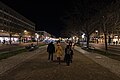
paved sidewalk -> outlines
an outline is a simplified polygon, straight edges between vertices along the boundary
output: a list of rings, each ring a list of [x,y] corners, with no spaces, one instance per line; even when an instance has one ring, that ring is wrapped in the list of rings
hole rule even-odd
[[[30,52],[25,52],[14,56],[7,59],[0,60],[0,74],[1,74],[15,67],[16,66],[17,66],[21,63],[27,60],[28,59],[29,59],[35,55],[37,55],[37,54],[39,50],[40,49]],[[40,48],[47,47],[45,46],[41,46]],[[37,52],[36,53],[36,51],[37,51]]]
[[[75,48],[74,49],[82,53],[86,56],[94,61],[99,64],[106,68],[107,68],[112,72],[119,76],[120,78],[120,61],[115,60],[102,55],[95,53],[91,53],[84,50],[79,47],[75,46]]]
[[[79,52],[75,50],[74,51],[75,55],[74,53],[73,63],[68,66],[64,63],[59,64],[55,62],[49,62],[47,61],[48,53],[46,51],[46,47],[36,50],[34,53],[26,53],[27,55],[24,54],[24,56],[18,55],[22,57],[17,57],[9,59],[10,60],[11,60],[11,64],[15,64],[19,62],[21,60],[22,60],[28,56],[30,56],[29,57],[29,59],[22,62],[11,69],[10,69],[6,72],[1,75],[0,76],[0,80],[120,80],[120,78],[115,74],[106,68],[103,67],[95,62],[89,58],[85,56]],[[10,65],[6,65],[7,66],[11,65],[10,64],[10,63],[6,63]],[[16,62],[16,63],[12,63],[12,61]],[[65,47],[64,43],[63,46],[64,47]],[[30,57],[31,55],[32,55],[34,56]],[[5,61],[7,62],[6,59]],[[18,62],[17,60],[18,58]]]

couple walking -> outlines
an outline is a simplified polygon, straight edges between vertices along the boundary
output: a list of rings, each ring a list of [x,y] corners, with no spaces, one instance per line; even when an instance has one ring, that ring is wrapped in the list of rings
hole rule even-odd
[[[49,60],[53,61],[53,53],[56,53],[57,60],[60,65],[61,58],[63,54],[63,50],[61,46],[59,41],[58,40],[56,47],[54,45],[52,41],[49,45],[48,43],[47,52],[49,53],[48,57],[48,61]],[[70,45],[67,45],[65,49],[64,61],[65,61],[68,66],[69,66],[70,62],[72,62],[72,60],[73,50],[72,50]]]
[[[48,54],[49,52],[48,59],[49,60],[53,61],[53,53],[56,53],[56,56],[59,63],[60,64],[61,57],[63,54],[62,55],[63,51],[63,50],[61,46],[59,41],[58,40],[56,47],[54,46],[53,42],[49,43],[47,49]]]

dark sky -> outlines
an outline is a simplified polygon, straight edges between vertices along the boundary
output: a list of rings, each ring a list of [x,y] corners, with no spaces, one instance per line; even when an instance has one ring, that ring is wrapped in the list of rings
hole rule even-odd
[[[112,0],[53,0],[55,1],[51,0],[0,0],[1,1],[19,13],[32,21],[36,24],[36,30],[43,30],[48,32],[58,37],[60,34],[60,33],[64,26],[64,24],[61,20],[61,17],[65,16],[66,14],[67,13],[73,9],[74,5],[73,5],[75,1],[83,1],[85,2],[84,7],[88,8],[90,7],[89,4],[92,5],[96,6],[101,6],[101,4],[106,4],[110,2]],[[97,2],[97,5],[96,4]],[[82,9],[82,6],[81,7]]]

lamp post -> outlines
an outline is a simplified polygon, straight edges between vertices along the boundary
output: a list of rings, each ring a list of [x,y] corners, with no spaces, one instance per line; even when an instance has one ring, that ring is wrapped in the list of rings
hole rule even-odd
[[[96,41],[98,45],[98,30],[94,31],[96,32]]]
[[[24,30],[24,33],[28,32],[26,31],[28,30]]]
[[[23,34],[19,33],[19,44],[21,44],[21,43],[22,39],[21,41],[22,35]]]
[[[37,44],[38,46],[38,42],[39,34],[35,33],[37,40]]]
[[[84,32],[82,35],[82,45],[83,47],[83,43],[85,36]]]
[[[26,30],[24,30],[24,43],[27,42],[27,35],[28,31]]]

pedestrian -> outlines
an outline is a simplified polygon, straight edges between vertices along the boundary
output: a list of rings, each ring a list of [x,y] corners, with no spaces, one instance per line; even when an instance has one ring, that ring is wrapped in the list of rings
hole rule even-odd
[[[66,63],[68,67],[70,65],[70,61],[72,64],[73,54],[73,50],[71,49],[71,45],[67,45],[65,49],[65,53],[64,60]]]
[[[73,43],[73,50],[74,48],[76,44],[77,43]]]
[[[3,40],[3,44],[5,44],[5,42],[7,41]]]
[[[116,46],[118,43],[118,41],[116,41]]]
[[[73,60],[72,62],[73,58],[73,51],[71,47],[70,48],[70,61],[72,64]]]
[[[70,41],[69,44],[70,47],[72,47],[72,41]]]
[[[53,43],[54,42],[51,42],[48,44],[47,51],[49,55],[48,56],[48,60],[54,61],[53,60],[53,53],[55,53],[55,47]]]
[[[60,42],[57,42],[56,50],[56,54],[59,65],[61,62],[61,58],[63,54],[63,52],[62,54],[63,50],[60,44]]]

